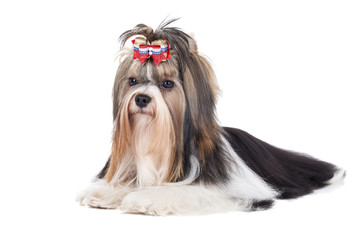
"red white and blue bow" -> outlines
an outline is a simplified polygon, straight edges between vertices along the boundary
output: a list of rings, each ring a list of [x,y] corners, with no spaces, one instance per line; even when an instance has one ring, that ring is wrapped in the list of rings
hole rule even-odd
[[[133,59],[139,59],[141,63],[144,63],[146,59],[152,57],[155,64],[158,65],[163,61],[167,61],[166,60],[171,58],[168,41],[164,40],[156,40],[151,42],[151,44],[148,44],[145,38],[139,37],[138,37],[133,40],[132,40],[134,51]]]

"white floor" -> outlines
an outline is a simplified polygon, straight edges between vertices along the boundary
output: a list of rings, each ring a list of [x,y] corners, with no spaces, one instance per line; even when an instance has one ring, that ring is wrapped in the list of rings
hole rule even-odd
[[[345,184],[334,189],[327,189],[315,194],[292,201],[278,201],[273,209],[266,211],[246,213],[242,212],[236,212],[199,216],[183,216],[153,217],[141,215],[128,215],[116,210],[103,210],[81,207],[74,202],[65,185],[58,192],[51,189],[44,189],[44,195],[37,199],[29,190],[28,201],[15,199],[16,204],[1,206],[2,229],[0,234],[2,239],[137,239],[270,239],[359,239],[359,235],[357,219],[359,213],[357,199],[353,192],[354,178],[350,172]],[[13,196],[5,196],[9,199]]]

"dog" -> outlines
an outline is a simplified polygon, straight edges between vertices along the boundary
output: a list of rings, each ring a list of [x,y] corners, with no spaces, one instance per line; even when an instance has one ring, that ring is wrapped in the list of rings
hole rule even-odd
[[[161,23],[155,31],[144,24],[140,24],[120,35],[121,50],[119,56],[120,62],[116,75],[113,90],[113,131],[111,155],[106,164],[91,184],[78,198],[79,204],[97,208],[119,209],[125,213],[139,213],[151,215],[186,214],[203,214],[230,211],[249,211],[267,209],[273,205],[275,199],[288,199],[300,197],[344,178],[346,172],[335,165],[318,160],[310,156],[278,148],[258,139],[246,132],[235,128],[221,127],[216,119],[215,110],[219,89],[214,71],[206,58],[199,54],[195,40],[178,28],[168,26],[178,19],[172,19]],[[126,48],[125,43],[132,37],[132,48]]]

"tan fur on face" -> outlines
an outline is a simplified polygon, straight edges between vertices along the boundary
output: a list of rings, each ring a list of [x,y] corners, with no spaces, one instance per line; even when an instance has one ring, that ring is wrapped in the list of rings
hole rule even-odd
[[[131,136],[130,122],[128,117],[121,117],[124,116],[128,116],[128,107],[123,107],[128,105],[132,97],[128,96],[126,101],[122,103],[116,116],[114,123],[113,135],[112,152],[110,164],[109,168],[106,175],[105,174],[105,179],[109,182],[111,181],[116,171],[120,167],[120,163],[125,162],[121,159],[127,159],[126,156],[130,153],[128,153]],[[127,165],[131,165],[128,162]]]
[[[119,69],[122,65],[127,67],[128,71],[118,70],[114,86],[114,109],[117,113],[114,122],[113,146],[111,159],[109,168],[105,177],[108,182],[124,183],[130,181],[140,186],[155,185],[165,182],[176,181],[181,177],[182,171],[182,158],[181,151],[182,145],[183,123],[185,108],[185,99],[181,84],[178,78],[178,72],[175,66],[170,62],[165,62],[156,67],[153,63],[141,64],[136,60],[129,61],[129,56],[121,63]],[[149,95],[152,99],[148,106],[141,110],[136,105],[134,100],[135,96],[140,93]],[[161,84],[166,80],[174,81],[175,85],[171,90],[162,88]],[[128,83],[128,78],[136,78],[139,83],[131,88]]]
[[[183,173],[182,163],[183,139],[183,128],[184,118],[186,106],[185,100],[185,96],[178,74],[178,69],[174,66],[176,66],[176,62],[168,60],[169,61],[164,62],[154,69],[154,76],[157,80],[158,84],[162,84],[162,82],[166,80],[170,80],[174,82],[175,86],[170,90],[162,89],[160,88],[165,102],[171,114],[175,132],[175,142],[176,148],[174,154],[172,163],[170,167],[169,175],[167,179],[168,182],[173,182],[179,180]]]
[[[174,127],[175,131],[175,143],[177,147],[172,165],[172,169],[170,170],[170,174],[167,181],[171,182],[176,181],[180,178],[183,173],[182,168],[182,160],[183,138],[183,124],[186,105],[185,104],[185,98],[184,93],[180,85],[181,85],[179,81],[175,81],[175,88],[171,92],[164,90],[163,93],[164,99],[168,107],[171,114]]]
[[[147,90],[140,92],[147,94],[152,98],[151,102],[156,102],[152,111],[155,114],[151,115],[141,113],[137,113],[131,116],[132,141],[131,150],[132,154],[134,155],[137,167],[137,186],[148,186],[157,185],[163,182],[168,178],[170,166],[174,157],[175,137],[174,130],[170,113],[165,104],[158,89],[152,86]]]

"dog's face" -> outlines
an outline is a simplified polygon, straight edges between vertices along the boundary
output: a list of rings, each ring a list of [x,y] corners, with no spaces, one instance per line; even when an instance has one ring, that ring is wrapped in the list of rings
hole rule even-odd
[[[217,85],[215,76],[209,63],[197,53],[196,45],[193,39],[177,29],[163,28],[154,32],[148,26],[140,25],[136,28],[127,32],[122,36],[124,41],[132,36],[141,34],[147,39],[153,40],[161,37],[169,42],[170,46],[171,58],[156,65],[151,57],[142,63],[137,59],[133,59],[134,50],[123,50],[113,89],[113,111],[114,123],[113,140],[111,160],[105,177],[108,182],[125,183],[132,183],[141,186],[151,186],[166,182],[178,181],[189,177],[194,169],[191,159],[196,158],[198,163],[203,165],[202,168],[211,167],[211,162],[221,150],[217,147],[220,140],[220,131],[214,114],[217,91]],[[208,168],[209,178],[222,173],[213,173]]]
[[[120,158],[122,162],[127,160],[129,165],[136,163],[136,176],[137,184],[142,185],[152,185],[169,180],[170,167],[173,165],[177,146],[181,145],[182,141],[182,125],[184,121],[185,107],[185,99],[184,90],[176,66],[170,61],[164,62],[157,66],[151,60],[143,64],[136,60],[130,59],[120,64],[127,70],[118,74],[116,78],[114,92],[115,124],[113,144],[113,156]]]
[[[183,120],[185,109],[185,98],[184,91],[179,75],[178,70],[174,64],[170,61],[164,62],[157,66],[150,61],[143,64],[136,60],[131,60],[126,75],[117,76],[116,82],[119,82],[118,89],[114,89],[114,91],[119,91],[119,94],[116,93],[117,99],[114,100],[118,106],[120,102],[120,108],[124,108],[121,103],[128,100],[128,114],[131,119],[137,116],[152,119],[158,117],[162,114],[170,116],[177,128],[179,123],[184,121]]]

